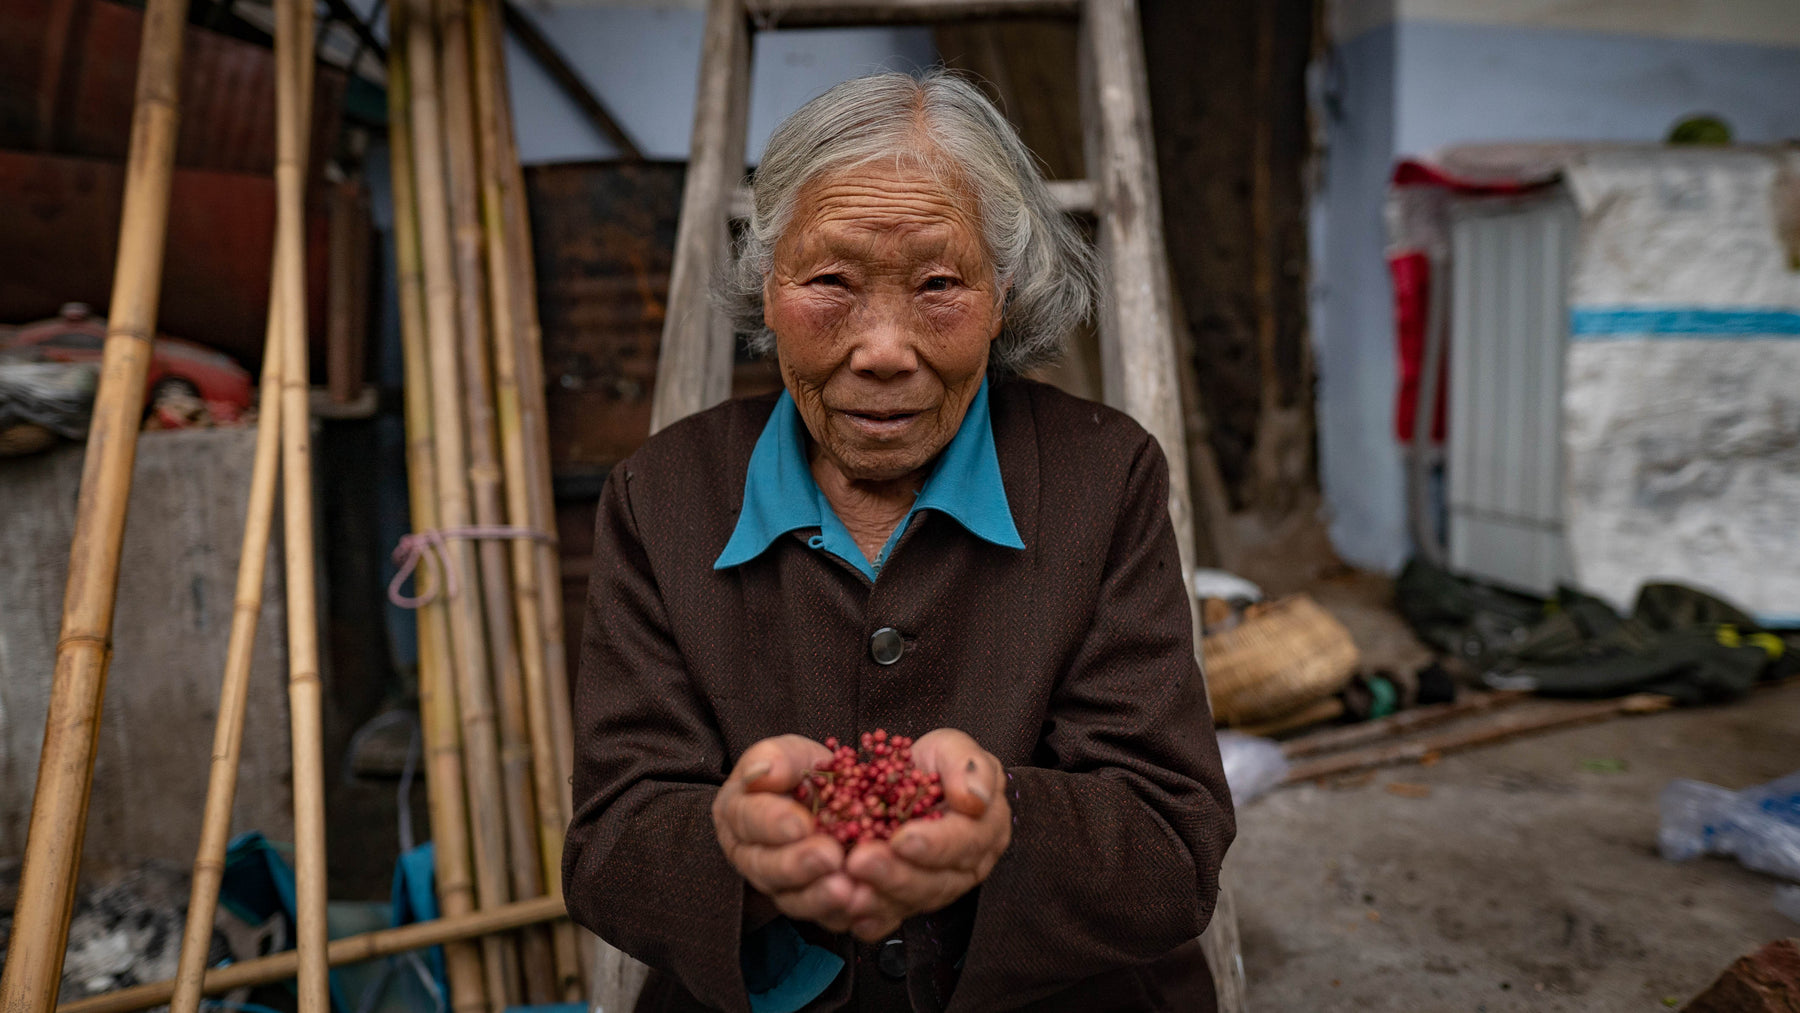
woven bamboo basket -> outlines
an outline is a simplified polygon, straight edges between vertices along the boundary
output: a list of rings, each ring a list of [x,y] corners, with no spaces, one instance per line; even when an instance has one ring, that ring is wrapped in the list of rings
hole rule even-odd
[[[1293,595],[1262,606],[1233,628],[1203,637],[1202,651],[1206,677],[1216,722],[1225,726],[1267,722],[1343,689],[1357,669],[1359,660],[1357,648],[1345,627],[1307,595]]]

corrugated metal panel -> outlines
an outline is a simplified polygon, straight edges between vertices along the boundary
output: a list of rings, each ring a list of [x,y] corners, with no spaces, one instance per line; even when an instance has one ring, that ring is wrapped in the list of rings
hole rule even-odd
[[[143,11],[103,0],[0,0],[0,148],[122,160],[127,153]],[[273,53],[267,48],[190,25],[184,36],[180,126],[176,162],[179,167],[270,174],[274,158]],[[312,175],[318,180],[336,141],[347,81],[340,69],[321,65],[316,71],[313,113]]]
[[[1448,484],[1449,563],[1456,571],[1535,593],[1548,594],[1569,576],[1569,558],[1564,539],[1562,497],[1561,404],[1569,277],[1578,220],[1571,204],[1560,194],[1554,197],[1465,199],[1451,207],[1452,259]]]

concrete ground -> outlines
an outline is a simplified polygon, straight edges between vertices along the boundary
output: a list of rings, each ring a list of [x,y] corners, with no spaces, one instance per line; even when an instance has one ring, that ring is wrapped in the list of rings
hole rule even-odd
[[[1323,787],[1310,784],[1282,789],[1245,807],[1225,871],[1236,892],[1251,1007],[1255,1012],[1344,1010],[1456,1011],[1650,1011],[1680,1004],[1704,988],[1735,958],[1775,938],[1800,935],[1800,928],[1771,907],[1776,881],[1714,857],[1676,866],[1657,856],[1658,793],[1673,778],[1693,778],[1740,789],[1800,769],[1800,685],[1789,685],[1733,705],[1618,719],[1447,756],[1433,766],[1392,768]]]

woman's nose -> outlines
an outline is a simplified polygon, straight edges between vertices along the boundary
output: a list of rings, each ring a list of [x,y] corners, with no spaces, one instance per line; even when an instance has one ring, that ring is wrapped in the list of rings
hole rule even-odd
[[[902,300],[873,297],[860,307],[855,324],[855,336],[849,364],[853,372],[884,379],[912,372],[918,368],[917,343],[913,318]]]

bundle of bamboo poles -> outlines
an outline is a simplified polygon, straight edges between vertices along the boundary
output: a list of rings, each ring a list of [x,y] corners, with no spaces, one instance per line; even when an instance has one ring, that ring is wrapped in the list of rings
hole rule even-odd
[[[544,413],[541,353],[522,182],[505,89],[499,15],[491,0],[400,0],[393,7],[390,102],[411,499],[416,534],[449,547],[436,596],[420,609],[420,699],[442,921],[438,926],[326,943],[326,857],[305,312],[305,159],[314,56],[312,0],[276,0],[277,226],[257,449],[206,807],[177,979],[92,1000],[132,1010],[167,998],[176,1013],[189,1013],[233,976],[204,973],[234,800],[253,642],[277,483],[282,494],[287,576],[290,711],[293,723],[297,945],[290,962],[256,960],[258,980],[297,976],[300,1013],[329,1013],[328,964],[437,943],[445,945],[452,1006],[463,1013],[585,998],[580,943],[567,919],[541,924],[562,909],[559,886],[572,743]],[[147,10],[112,314],[77,518],[63,628],[10,952],[0,984],[5,1009],[43,1013],[55,1004],[91,782],[122,531],[166,231],[185,0],[152,0]]]
[[[563,831],[570,817],[568,782],[572,743],[544,413],[541,356],[524,196],[506,92],[499,13],[492,0],[398,0],[390,10],[390,105],[393,183],[407,394],[408,462],[415,534],[437,533],[444,568],[424,578],[436,594],[420,611],[420,689],[440,900],[446,915],[459,916],[538,896],[559,896]],[[575,927],[562,921],[446,951],[453,1003],[459,1009],[579,1000],[587,996]]]

